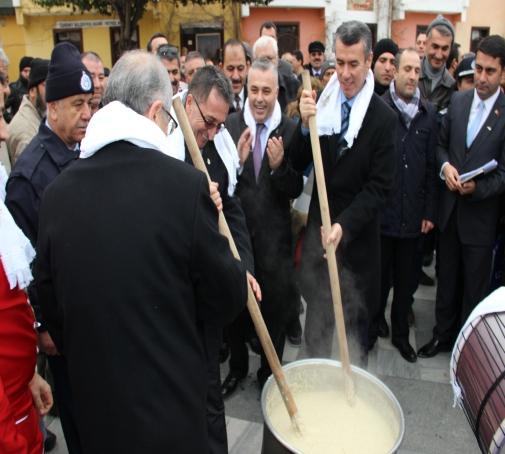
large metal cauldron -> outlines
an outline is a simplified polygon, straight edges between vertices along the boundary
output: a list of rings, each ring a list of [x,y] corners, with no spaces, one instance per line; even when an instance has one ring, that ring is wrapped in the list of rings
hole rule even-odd
[[[371,374],[357,367],[352,366],[357,394],[361,396],[363,391],[373,399],[375,405],[380,405],[382,415],[393,425],[397,435],[394,445],[390,451],[383,454],[391,454],[397,451],[402,441],[404,434],[404,415],[399,403],[387,386]],[[267,381],[262,391],[261,402],[264,424],[262,454],[305,454],[289,445],[271,424],[267,404],[274,393],[278,393],[277,386],[272,375]],[[316,388],[325,381],[324,377],[335,375],[335,368],[342,369],[339,361],[324,359],[306,359],[291,363],[283,367],[289,384],[291,385],[293,378],[303,373],[308,372]],[[296,388],[293,393],[296,400]]]

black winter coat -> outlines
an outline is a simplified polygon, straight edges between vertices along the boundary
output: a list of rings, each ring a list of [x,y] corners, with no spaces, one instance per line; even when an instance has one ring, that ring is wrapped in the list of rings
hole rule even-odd
[[[128,142],[116,142],[100,150],[92,157],[78,161],[47,188],[41,207],[35,278],[46,323],[59,351],[63,351],[67,360],[76,420],[84,454],[163,453],[191,454],[208,452],[206,405],[208,376],[202,329],[208,323],[225,325],[243,308],[247,297],[245,272],[241,263],[232,257],[227,240],[218,233],[217,211],[209,195],[208,183],[203,174],[188,165],[150,149],[142,149]]]
[[[434,106],[421,96],[419,110],[408,129],[402,116],[394,103],[388,90],[382,98],[398,114],[398,120],[395,139],[396,149],[396,171],[392,190],[385,206],[381,211],[381,234],[388,236],[402,238],[412,238],[421,235],[421,224],[423,219],[436,223],[436,211],[439,182],[436,169],[435,156],[438,130],[436,112]]]

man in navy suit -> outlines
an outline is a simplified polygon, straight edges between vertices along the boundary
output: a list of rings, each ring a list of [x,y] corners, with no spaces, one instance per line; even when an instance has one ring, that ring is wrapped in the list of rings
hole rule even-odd
[[[452,97],[448,113],[442,123],[437,150],[440,178],[445,181],[439,204],[439,226],[440,230],[439,249],[439,283],[436,300],[436,323],[432,340],[421,348],[417,354],[421,357],[431,357],[442,351],[449,351],[462,324],[473,309],[488,294],[492,260],[492,254],[500,208],[500,196],[505,190],[505,95],[501,92],[500,85],[505,68],[505,38],[494,35],[484,39],[478,47],[475,63],[475,89],[456,93]],[[477,168],[493,159],[499,163],[494,171],[466,182],[461,181],[461,174]]]

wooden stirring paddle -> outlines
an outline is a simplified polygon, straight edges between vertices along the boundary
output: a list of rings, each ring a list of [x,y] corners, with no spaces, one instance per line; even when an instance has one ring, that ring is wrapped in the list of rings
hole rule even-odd
[[[329,272],[331,292],[336,323],[340,354],[345,378],[346,395],[349,403],[353,404],[355,397],[355,392],[354,381],[351,369],[341,296],[340,284],[339,280],[335,249],[332,245],[325,245],[326,257]],[[329,207],[319,139],[317,128],[316,116],[309,117],[309,124],[311,144],[320,208],[321,216],[325,237],[331,232],[331,224]],[[303,89],[312,92],[310,78],[310,74],[307,69],[302,72]]]
[[[248,283],[248,292],[247,307],[251,316],[257,334],[285,405],[294,427],[299,432],[301,432],[299,421],[298,410],[287,382],[278,357],[253,292],[250,285]],[[180,98],[176,97],[173,101],[173,106],[193,163],[196,168],[204,172],[210,182],[210,178],[183,105]],[[219,231],[228,239],[231,250],[235,258],[240,259],[238,251],[223,213],[219,211]]]

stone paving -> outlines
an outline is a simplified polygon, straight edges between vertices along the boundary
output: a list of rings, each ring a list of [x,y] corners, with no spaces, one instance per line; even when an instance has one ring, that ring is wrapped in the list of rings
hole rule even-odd
[[[479,452],[475,438],[461,409],[452,407],[453,397],[449,379],[449,353],[442,353],[432,359],[419,359],[414,365],[405,361],[391,344],[390,339],[380,339],[369,357],[368,371],[375,375],[385,383],[396,396],[402,407],[405,418],[405,434],[399,454],[473,454]],[[260,454],[261,448],[263,426],[260,405],[260,395],[255,377],[256,371],[259,365],[259,357],[250,352],[250,373],[234,396],[226,401],[227,427],[230,454]],[[431,338],[431,332],[434,321],[434,304],[435,288],[420,286],[415,296],[414,312],[416,317],[416,323],[410,332],[410,342],[416,350]],[[58,444],[53,453],[58,454],[68,454],[66,448],[58,419],[51,419],[48,426],[58,434]],[[285,363],[304,358],[304,348],[294,348],[287,342],[284,357]],[[224,364],[221,372],[224,379],[228,367]]]

